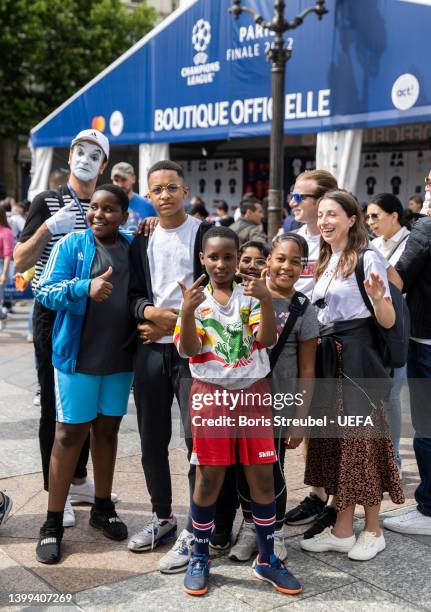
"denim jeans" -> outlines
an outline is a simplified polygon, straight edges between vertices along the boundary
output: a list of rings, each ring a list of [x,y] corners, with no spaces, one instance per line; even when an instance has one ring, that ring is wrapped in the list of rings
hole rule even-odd
[[[402,385],[406,378],[406,366],[394,369],[393,374],[393,381],[391,390],[388,401],[384,405],[386,416],[388,420],[391,438],[398,468],[401,469],[401,459],[399,450],[401,431],[401,399],[400,397]]]
[[[413,445],[421,481],[415,492],[418,511],[427,516],[431,517],[431,435],[430,430],[431,412],[430,397],[431,381],[427,384],[422,384],[417,380],[422,378],[431,379],[431,345],[422,344],[411,340],[409,350],[407,366],[407,371],[409,386],[412,421],[415,432]]]

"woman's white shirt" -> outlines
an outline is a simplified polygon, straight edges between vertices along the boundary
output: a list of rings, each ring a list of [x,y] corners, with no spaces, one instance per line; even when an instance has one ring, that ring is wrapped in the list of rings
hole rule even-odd
[[[401,227],[399,231],[394,234],[389,240],[385,240],[382,235],[372,240],[372,244],[380,251],[385,258],[389,257],[388,261],[393,267],[398,262],[406,246],[410,232],[406,227]]]
[[[364,302],[356,280],[355,272],[345,278],[336,270],[342,252],[332,254],[325,272],[316,283],[311,300],[313,304],[323,299],[326,304],[325,308],[316,308],[319,323],[326,324],[338,321],[346,321],[354,319],[371,317],[370,312]],[[372,250],[367,250],[364,254],[364,274],[367,281],[373,273],[379,275],[386,287],[385,297],[390,297],[390,292],[385,264],[379,254]]]

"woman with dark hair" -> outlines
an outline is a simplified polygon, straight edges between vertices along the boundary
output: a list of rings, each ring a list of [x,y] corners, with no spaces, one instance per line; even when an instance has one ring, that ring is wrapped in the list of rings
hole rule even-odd
[[[366,220],[370,228],[377,237],[372,241],[374,246],[378,249],[391,265],[395,266],[404,251],[410,232],[403,224],[404,220],[404,210],[401,203],[397,197],[389,193],[383,193],[374,197],[367,207]],[[398,468],[401,476],[401,459],[399,451],[399,447],[401,432],[401,403],[400,396],[402,380],[406,378],[406,366],[394,369],[393,374],[394,383],[388,401],[385,405],[390,427],[392,440]]]
[[[378,253],[368,247],[367,231],[356,199],[347,192],[339,190],[326,193],[318,205],[318,225],[322,238],[320,253],[316,268],[316,283],[311,300],[317,308],[320,327],[320,342],[317,355],[317,371],[320,378],[326,379],[315,394],[316,409],[331,417],[328,421],[343,425],[346,416],[360,416],[364,425],[355,428],[341,427],[325,431],[326,438],[310,438],[305,477],[305,484],[324,487],[328,494],[333,494],[337,513],[335,526],[299,543],[304,550],[315,552],[335,551],[348,553],[349,559],[368,561],[385,548],[385,541],[380,529],[378,517],[383,493],[388,491],[393,503],[403,503],[404,499],[390,438],[384,427],[383,405],[388,375],[376,343],[375,318],[382,327],[390,329],[395,323],[395,312],[391,302],[386,269]],[[375,310],[373,318],[363,299],[355,274],[359,258],[363,256],[364,287]],[[354,535],[353,524],[356,503],[365,508],[365,526],[357,541]],[[370,415],[372,423],[364,421]]]
[[[367,207],[366,218],[367,223],[374,235],[378,237],[373,240],[373,245],[381,252],[391,265],[395,266],[405,247],[410,232],[404,225],[404,210],[400,201],[397,197],[389,193],[383,193],[374,197],[369,203]]]

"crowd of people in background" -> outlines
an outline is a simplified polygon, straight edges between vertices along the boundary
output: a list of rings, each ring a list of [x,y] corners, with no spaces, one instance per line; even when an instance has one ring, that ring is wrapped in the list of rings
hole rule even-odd
[[[211,548],[228,551],[231,559],[244,562],[254,557],[253,574],[282,593],[299,594],[303,588],[286,565],[285,525],[307,525],[299,546],[309,552],[337,551],[356,561],[368,561],[387,546],[378,516],[384,493],[396,504],[404,504],[400,447],[402,414],[400,395],[402,380],[431,379],[431,210],[431,173],[425,180],[426,198],[410,197],[406,211],[397,197],[388,193],[376,195],[364,207],[325,170],[310,170],[298,175],[289,195],[282,228],[270,244],[266,236],[265,203],[246,193],[236,213],[223,201],[216,201],[213,214],[199,197],[190,197],[181,166],[166,159],[149,168],[147,198],[135,194],[136,174],[130,162],[119,162],[110,169],[111,184],[96,185],[109,163],[109,140],[95,129],[82,131],[72,140],[67,168],[51,174],[49,188],[29,202],[0,201],[0,321],[8,316],[3,292],[12,273],[31,283],[35,297],[33,331],[41,410],[39,436],[44,487],[48,494],[47,511],[35,553],[39,563],[57,563],[61,559],[64,528],[75,526],[74,503],[91,503],[90,525],[111,540],[127,540],[130,552],[146,552],[170,541],[174,545],[159,561],[160,572],[170,573],[185,570],[184,591],[195,596],[208,592]],[[143,471],[152,506],[152,517],[132,536],[116,511],[117,495],[112,490],[119,428],[133,387]],[[426,385],[410,384],[415,451],[421,480],[416,492],[417,507],[399,516],[384,519],[383,527],[400,533],[431,535],[431,444]],[[189,459],[190,508],[185,526],[179,534],[173,508],[169,451],[172,429],[172,403],[177,398]],[[404,291],[411,316],[411,334],[408,357],[395,366],[376,340],[397,324],[396,292]],[[298,394],[305,389],[307,398],[288,412],[290,426],[275,426],[273,405],[255,407],[244,395],[233,405],[232,395]],[[310,487],[308,495],[290,510],[284,472],[289,469],[289,450],[300,447],[305,459],[304,484]],[[340,428],[315,435],[305,426],[306,415],[371,419],[352,431]],[[243,435],[227,426],[233,407],[242,415],[262,418],[261,425]],[[199,395],[214,398],[199,408],[201,423],[224,417],[219,433],[195,424],[193,402]],[[0,491],[0,525],[8,518],[13,500]],[[358,538],[354,531],[355,506],[363,506],[366,520]],[[233,522],[240,507],[244,521],[235,542],[231,542]],[[227,389],[231,395],[220,405],[213,399]],[[95,481],[86,473],[91,449]]]

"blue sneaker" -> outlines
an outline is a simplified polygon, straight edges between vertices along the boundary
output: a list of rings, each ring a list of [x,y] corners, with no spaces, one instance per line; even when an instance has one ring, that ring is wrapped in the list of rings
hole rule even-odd
[[[208,590],[210,560],[208,555],[193,555],[188,565],[184,580],[184,590],[187,594],[198,596],[206,594]]]
[[[302,592],[302,587],[298,581],[285,566],[283,562],[274,555],[272,555],[271,558],[270,563],[259,563],[259,556],[255,560],[252,567],[254,576],[259,579],[271,583],[277,591],[291,595],[295,595]]]

